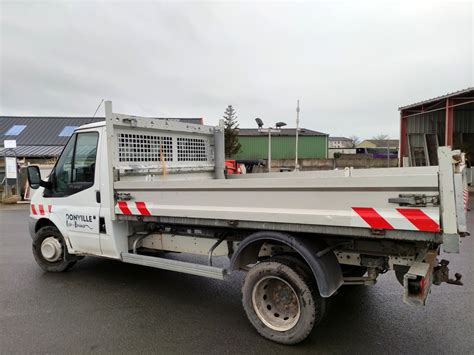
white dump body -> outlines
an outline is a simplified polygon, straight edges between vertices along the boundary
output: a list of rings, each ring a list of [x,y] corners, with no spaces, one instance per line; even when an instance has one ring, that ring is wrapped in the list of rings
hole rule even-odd
[[[119,219],[136,219],[154,221],[173,221],[188,224],[250,228],[288,230],[361,237],[368,237],[440,242],[447,227],[450,235],[457,233],[456,210],[443,212],[443,204],[455,204],[453,176],[455,169],[450,151],[447,147],[445,157],[440,156],[440,166],[445,162],[445,167],[424,167],[371,169],[236,175],[224,176],[222,128],[173,122],[153,122],[149,119],[116,114],[109,108],[107,112],[107,133],[110,152],[109,165],[113,176],[111,196],[115,196],[112,213]],[[447,192],[443,195],[443,185]],[[448,169],[443,174],[441,169]]]

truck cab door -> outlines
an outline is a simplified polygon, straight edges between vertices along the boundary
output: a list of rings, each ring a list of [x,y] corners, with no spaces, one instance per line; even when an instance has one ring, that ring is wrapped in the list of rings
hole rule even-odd
[[[80,131],[72,136],[62,153],[50,176],[51,188],[44,192],[44,198],[51,207],[51,219],[58,227],[74,252],[100,254],[99,223],[100,201],[97,200],[96,193],[99,189],[100,183],[100,169],[96,168],[96,163],[99,144],[99,133],[95,131]]]

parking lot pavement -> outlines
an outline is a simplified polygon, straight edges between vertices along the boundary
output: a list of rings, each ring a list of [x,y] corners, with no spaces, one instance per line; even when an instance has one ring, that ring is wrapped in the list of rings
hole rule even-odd
[[[346,287],[333,298],[328,316],[303,344],[291,347],[278,345],[261,338],[248,322],[241,306],[240,291],[242,275],[232,275],[230,282],[223,282],[187,275],[121,263],[117,261],[88,257],[77,264],[70,272],[58,274],[45,273],[35,264],[31,251],[31,240],[27,231],[28,206],[0,206],[0,353],[84,353],[89,351],[104,353],[275,353],[399,353],[422,354],[434,353],[457,354],[474,352],[474,248],[473,237],[463,238],[461,255],[441,255],[451,261],[450,270],[463,274],[464,287],[445,285],[433,287],[428,306],[416,308],[402,304],[402,290],[392,272],[381,276],[377,285],[370,287]],[[469,229],[474,231],[474,212],[469,212]]]

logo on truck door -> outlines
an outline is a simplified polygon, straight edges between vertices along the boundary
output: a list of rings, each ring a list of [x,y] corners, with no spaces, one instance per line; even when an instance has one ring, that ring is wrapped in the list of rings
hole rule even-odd
[[[95,215],[73,214],[66,213],[66,226],[67,228],[78,229],[84,231],[92,231],[96,229],[95,226],[97,224]]]

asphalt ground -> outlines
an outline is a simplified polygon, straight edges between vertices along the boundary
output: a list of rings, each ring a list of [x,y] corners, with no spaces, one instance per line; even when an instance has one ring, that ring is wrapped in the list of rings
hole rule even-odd
[[[243,276],[237,273],[227,282],[121,263],[117,261],[90,257],[84,259],[69,272],[57,274],[45,273],[37,266],[31,253],[31,240],[27,230],[28,206],[4,207],[0,208],[0,353],[36,353],[75,354],[91,352],[102,353],[158,353],[162,354],[185,353],[227,353],[264,354],[297,353],[326,354],[389,353],[412,354],[474,354],[474,247],[473,236],[462,239],[461,255],[441,255],[451,261],[450,270],[463,274],[464,287],[449,285],[433,286],[428,305],[421,308],[404,305],[402,301],[402,289],[391,272],[381,276],[375,287],[347,286],[331,299],[331,308],[325,320],[316,328],[305,342],[292,347],[275,344],[260,337],[247,320],[241,305],[241,287]],[[468,215],[470,230],[474,232],[474,211]]]

